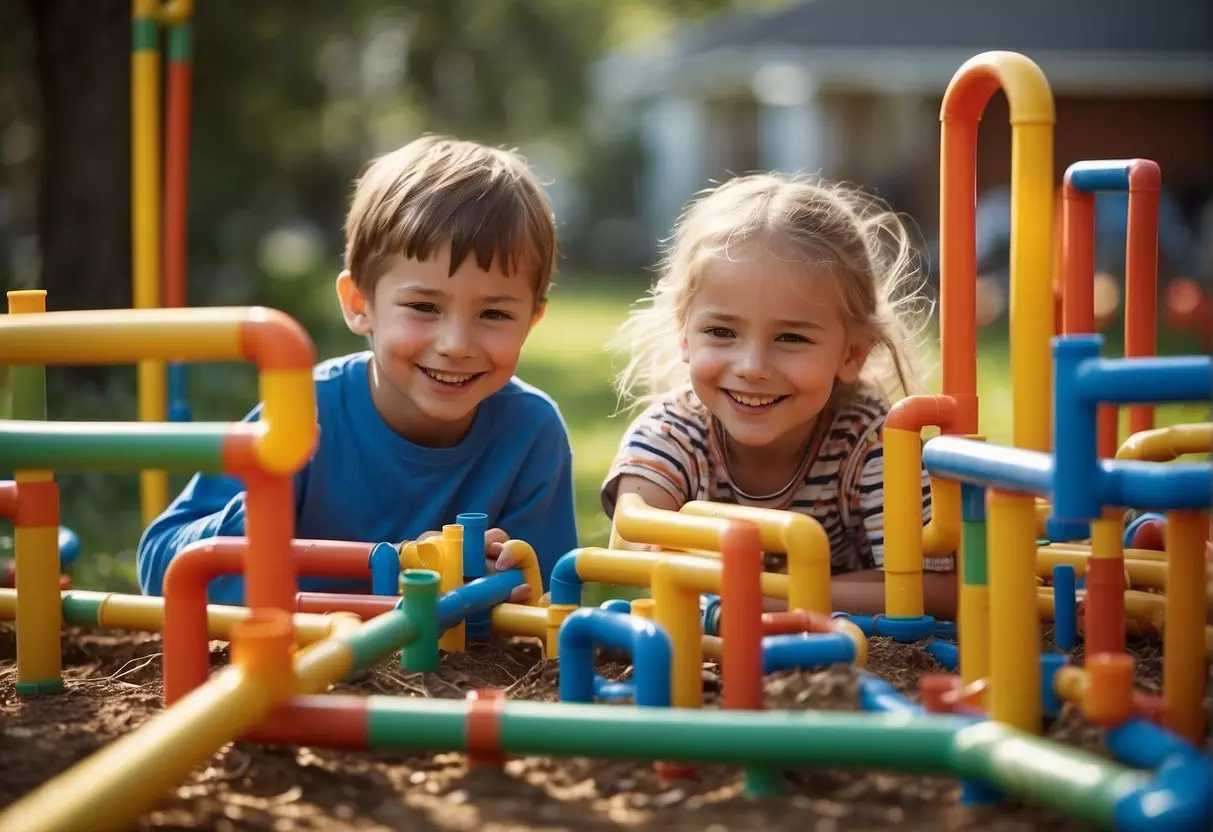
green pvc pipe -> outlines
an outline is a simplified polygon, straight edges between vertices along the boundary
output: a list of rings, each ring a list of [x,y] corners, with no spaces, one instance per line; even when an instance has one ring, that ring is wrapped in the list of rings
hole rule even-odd
[[[402,646],[400,665],[402,670],[413,672],[435,672],[439,667],[438,626],[438,587],[440,579],[438,573],[429,570],[409,569],[400,575],[400,584],[402,592],[402,610],[407,619],[418,623],[415,637]]]
[[[40,365],[18,365],[10,367],[12,419],[19,420],[45,421],[47,417],[46,396],[46,377],[45,368]],[[37,466],[13,466],[26,468]]]
[[[967,586],[988,586],[988,567],[986,522],[981,520],[975,521],[967,520],[962,522],[963,583]]]
[[[1013,793],[1031,803],[1049,806],[1067,815],[1104,828],[1115,828],[1115,813],[1117,802],[1130,793],[1138,791],[1152,779],[1149,774],[1098,758],[1088,753],[1024,733],[1000,723],[988,721],[971,725],[957,733],[952,752],[952,769],[957,775],[994,784],[1005,792]]]
[[[902,714],[821,712],[711,711],[688,709],[605,708],[591,704],[508,701],[501,705],[499,736],[501,750],[509,754],[647,759],[766,767],[823,765],[951,774],[959,779],[986,782],[999,790],[1066,813],[1105,828],[1114,828],[1115,803],[1150,782],[1150,775],[1000,724],[947,715],[921,716],[909,721]],[[468,704],[464,701],[372,696],[366,698],[369,750],[465,750]]]
[[[223,442],[232,427],[226,423],[188,424],[57,422],[34,422],[0,421],[0,468],[29,469],[139,471],[147,468],[187,472],[220,472],[223,467]]]
[[[418,629],[408,615],[401,609],[393,609],[369,620],[357,629],[341,635],[340,639],[348,646],[353,655],[355,671],[364,669],[374,664],[415,639],[418,633]]]
[[[100,628],[100,615],[102,606],[106,598],[110,597],[110,593],[80,590],[70,590],[63,593],[62,598],[62,614],[65,623],[70,625],[95,629]]]

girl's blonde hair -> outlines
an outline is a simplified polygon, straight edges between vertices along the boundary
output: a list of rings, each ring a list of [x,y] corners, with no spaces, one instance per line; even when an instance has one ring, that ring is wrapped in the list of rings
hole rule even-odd
[[[906,224],[886,203],[856,188],[805,178],[766,173],[737,177],[697,195],[682,212],[661,265],[659,278],[640,307],[632,310],[612,341],[612,346],[628,353],[628,362],[615,381],[622,403],[644,405],[689,384],[689,375],[680,355],[680,340],[707,262],[758,244],[765,255],[801,262],[818,274],[822,266],[836,275],[849,338],[868,338],[873,345],[859,379],[892,401],[899,387],[904,394],[918,392],[922,381],[917,342],[931,309],[921,292],[924,280],[918,247],[913,244]],[[835,390],[835,401],[847,390]]]

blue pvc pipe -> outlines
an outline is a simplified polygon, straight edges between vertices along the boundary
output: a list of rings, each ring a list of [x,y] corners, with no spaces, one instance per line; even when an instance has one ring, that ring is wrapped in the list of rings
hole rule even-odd
[[[957,644],[945,641],[932,641],[926,645],[925,651],[934,658],[949,672],[955,671],[959,665],[959,649]]]
[[[487,515],[483,513],[467,512],[456,515],[456,523],[462,526],[462,555],[464,580],[468,581],[483,577],[487,574],[485,543],[485,536],[487,529]],[[466,622],[466,637],[473,639],[488,638],[492,629],[488,611],[478,610],[468,615]]]
[[[183,423],[191,421],[191,413],[188,400],[187,365],[179,362],[172,362],[167,365],[166,371],[167,391],[167,421]]]
[[[868,711],[892,713],[925,714],[926,710],[922,705],[913,702],[901,694],[889,683],[882,679],[866,674],[859,679],[859,704],[863,710]]]
[[[1181,462],[1159,463],[1131,460],[1101,460],[1092,475],[1098,478],[1097,488],[1089,490],[1098,493],[1105,505],[1134,507],[1145,511],[1192,510],[1207,510],[1213,501],[1213,467],[1207,462]],[[1054,498],[1055,513],[1057,503]]]
[[[847,635],[840,633],[819,633],[765,636],[762,640],[764,674],[781,670],[823,667],[838,663],[852,663],[855,658],[855,644]]]
[[[1067,651],[1073,650],[1077,642],[1077,620],[1076,570],[1072,564],[1056,564],[1053,569],[1054,621],[1055,642],[1058,650]]]
[[[624,599],[609,599],[601,603],[600,608],[612,612],[630,614],[631,610],[631,606],[630,602]]]
[[[525,584],[525,580],[520,569],[512,569],[477,579],[440,596],[438,600],[438,627],[440,635],[472,614],[484,610],[489,610],[494,606],[506,602],[514,588]]]
[[[1174,402],[1208,401],[1213,395],[1213,359],[1209,356],[1168,356],[1164,357],[1103,358],[1091,357],[1083,361],[1075,380],[1084,399],[1098,403],[1139,404]]]
[[[672,645],[664,629],[649,619],[592,608],[580,608],[567,616],[560,629],[558,647],[560,658],[559,690],[561,701],[587,703],[594,701],[594,648],[599,645],[629,651],[632,655],[634,700],[637,706],[669,707],[671,700],[671,679]]]
[[[601,702],[618,702],[634,700],[635,694],[635,684],[630,681],[614,682],[596,674],[593,681],[595,699]]]
[[[73,530],[60,525],[58,533],[59,560],[61,569],[67,569],[81,553],[81,544],[79,538]]]
[[[971,484],[997,488],[1005,491],[1041,495],[1047,494],[1052,486],[1052,458],[1046,453],[945,435],[931,438],[924,444],[922,456],[923,464],[931,475]]]
[[[1141,720],[1133,719],[1105,733],[1105,744],[1118,760],[1134,767],[1154,769],[1154,776],[1126,794],[1117,802],[1115,812],[1117,828],[1136,832],[1177,831],[1206,832],[1213,823],[1213,762],[1198,750],[1170,732]]]
[[[549,599],[551,604],[570,605],[579,605],[581,601],[583,588],[583,582],[576,568],[577,558],[581,550],[575,549],[562,556],[555,564],[550,579]]]
[[[1075,190],[1087,193],[1102,191],[1124,192],[1129,190],[1130,182],[1130,174],[1135,160],[1086,160],[1073,163],[1068,169],[1067,173],[1070,183]]]
[[[395,596],[399,593],[400,567],[399,552],[395,546],[389,543],[381,542],[373,547],[369,556],[369,564],[371,576],[371,592],[375,595]]]

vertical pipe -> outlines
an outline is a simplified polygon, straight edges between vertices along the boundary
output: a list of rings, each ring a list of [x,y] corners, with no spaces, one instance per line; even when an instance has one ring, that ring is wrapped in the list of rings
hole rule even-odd
[[[1157,261],[1159,209],[1161,180],[1159,166],[1153,161],[1138,159],[1132,162],[1129,169],[1129,196],[1126,250],[1125,358],[1156,355],[1157,312]],[[1128,426],[1130,435],[1151,429],[1154,424],[1154,406],[1149,403],[1129,406]]]
[[[997,624],[991,627],[990,649],[991,687],[989,694],[991,718],[1027,732],[1038,735],[1041,728],[1042,704],[1040,694],[1040,639],[1034,563],[1036,547],[1034,496],[990,490],[987,510],[989,518],[989,549],[990,619]]]
[[[677,708],[696,708],[702,704],[702,680],[701,675],[702,643],[698,599],[698,594],[679,580],[676,564],[663,560],[654,565],[651,575],[652,596],[655,604],[655,622],[662,626],[670,636],[672,652],[671,691],[671,705]]]
[[[373,595],[386,596],[395,596],[401,586],[400,575],[400,562],[398,550],[393,544],[382,542],[374,546],[369,555],[369,567],[371,578],[371,591]]]
[[[1073,335],[1058,337],[1053,344],[1054,366],[1054,403],[1055,439],[1053,481],[1053,516],[1064,521],[1079,522],[1092,520],[1100,515],[1099,478],[1096,425],[1097,418],[1096,407],[1084,393],[1077,379],[1083,362],[1099,356],[1100,340],[1096,335]]]
[[[164,307],[178,308],[187,306],[186,275],[187,269],[188,187],[191,117],[191,84],[192,78],[191,23],[188,18],[172,24],[168,31],[168,82],[165,139],[163,253]],[[186,364],[174,362],[168,366],[168,419],[175,422],[190,421]]]
[[[160,57],[157,18],[158,0],[133,0],[132,7],[131,171],[132,179],[132,295],[134,308],[157,308],[160,304],[159,275],[160,263],[160,208],[159,201],[160,159],[159,135],[160,125]],[[166,416],[165,363],[157,360],[142,360],[137,364],[138,420],[148,422],[164,421]],[[142,520],[145,526],[152,522],[168,502],[168,474],[162,470],[143,470],[140,475]]]
[[[1125,611],[1124,607],[1125,581],[1123,546],[1123,512],[1116,509],[1104,509],[1101,517],[1091,523],[1092,535],[1091,553],[1086,565],[1086,590],[1084,628],[1085,632],[1085,652],[1087,656],[1109,653],[1117,654],[1125,652]],[[1056,608],[1058,601],[1055,594],[1055,620],[1058,615]]]
[[[486,561],[485,538],[487,527],[487,515],[483,513],[469,512],[456,515],[456,523],[462,527],[462,556],[464,581],[470,581],[485,576],[487,572]],[[480,640],[489,638],[491,629],[489,611],[478,611],[467,618],[466,625],[466,634],[468,638]]]
[[[1167,547],[1166,616],[1164,631],[1164,726],[1198,746],[1204,742],[1205,728],[1204,695],[1208,680],[1208,653],[1205,647],[1205,622],[1207,570],[1204,552],[1208,525],[1208,513],[1195,511],[1173,511],[1168,513]]]
[[[400,577],[400,585],[402,596],[402,610],[416,631],[416,637],[402,647],[400,669],[413,672],[432,672],[438,669],[439,662],[437,600],[439,574],[428,570],[410,570],[405,571]]]
[[[17,694],[27,696],[60,691],[63,687],[60,636],[62,618],[58,545],[59,507],[58,487],[51,470],[15,470],[14,474],[17,496],[13,520],[17,603]],[[19,420],[46,420],[46,406],[45,367],[40,365],[20,365],[11,368],[12,418]],[[46,312],[46,290],[8,291],[9,314],[37,314]]]
[[[963,559],[958,630],[961,676],[963,684],[967,686],[989,675],[991,645],[990,596],[988,573],[986,511],[986,492],[983,487],[962,483],[962,534],[961,555]]]
[[[942,392],[957,401],[957,411],[952,430],[960,434],[975,433],[978,428],[978,400],[976,384],[976,260],[975,215],[977,119],[968,113],[950,115],[946,111],[942,117],[940,219],[941,237],[941,301],[940,308],[942,380]]]
[[[1077,643],[1076,622],[1076,570],[1072,564],[1058,564],[1053,567],[1054,620],[1055,644],[1057,649],[1066,652],[1073,650]]]
[[[919,618],[924,612],[923,587],[923,549],[922,484],[920,434],[914,431],[891,428],[886,425],[882,435],[886,460],[885,487],[885,540],[900,542],[896,545],[886,546],[884,568],[885,577],[886,615],[895,618]],[[915,459],[919,463],[916,471],[912,463]]]

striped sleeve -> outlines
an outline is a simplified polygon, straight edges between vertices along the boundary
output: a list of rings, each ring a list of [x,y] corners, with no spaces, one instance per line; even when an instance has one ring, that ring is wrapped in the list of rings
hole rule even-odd
[[[884,473],[883,444],[879,441],[877,432],[872,432],[862,454],[863,462],[851,493],[856,512],[861,521],[869,543],[874,566],[880,569],[884,561],[884,527],[883,523],[884,497],[883,487]],[[932,510],[929,477],[925,469],[921,473],[922,516],[924,525],[930,521]],[[953,556],[924,557],[923,569],[927,571],[953,571],[955,567]]]
[[[624,475],[638,476],[660,487],[681,503],[691,501],[698,488],[701,465],[707,454],[706,429],[696,424],[672,405],[667,404],[651,408],[636,419],[626,432],[602,487],[601,496],[603,507],[608,516],[613,516],[619,480]]]

